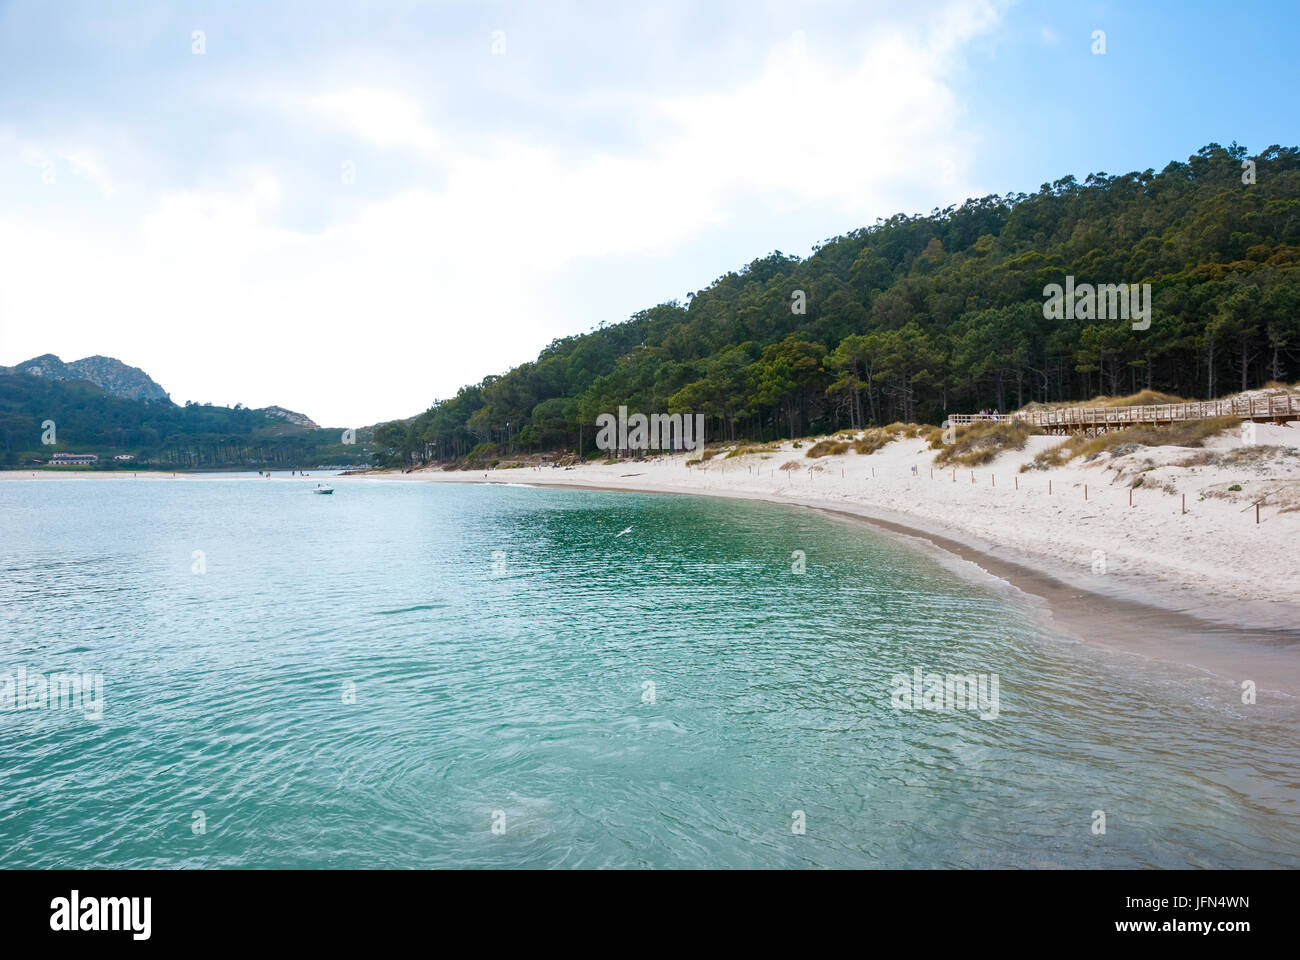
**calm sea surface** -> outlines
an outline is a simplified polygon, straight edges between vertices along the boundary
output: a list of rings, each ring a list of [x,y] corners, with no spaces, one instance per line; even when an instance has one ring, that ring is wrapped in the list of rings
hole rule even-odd
[[[788,506],[697,498],[403,482],[338,482],[333,497],[312,496],[314,482],[216,477],[169,480],[72,480],[0,482],[0,699],[6,675],[103,674],[102,718],[71,708],[0,709],[0,867],[1300,867],[1300,727],[1293,702],[1243,705],[1236,684],[1055,637],[1006,589],[960,577],[931,555],[857,524]],[[891,704],[892,676],[922,673],[998,675],[997,718],[967,710],[906,710]]]

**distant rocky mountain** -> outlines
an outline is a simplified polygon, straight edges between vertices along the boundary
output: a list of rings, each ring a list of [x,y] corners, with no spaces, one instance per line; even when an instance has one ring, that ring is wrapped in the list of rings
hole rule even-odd
[[[275,405],[259,409],[269,417],[282,420],[289,423],[314,429],[320,429],[320,427],[305,415]]]
[[[88,381],[111,395],[128,400],[170,400],[169,394],[142,370],[128,365],[114,358],[95,355],[68,364],[52,353],[27,360],[12,367],[0,367],[0,374],[23,374],[51,381]],[[316,430],[321,429],[309,416],[275,405],[258,409],[269,418],[290,425]]]
[[[23,362],[12,367],[0,367],[0,374],[25,374],[55,381],[72,380],[87,380],[113,395],[130,400],[170,400],[168,393],[141,369],[127,365],[116,359],[97,355],[66,363],[53,354],[46,354]]]

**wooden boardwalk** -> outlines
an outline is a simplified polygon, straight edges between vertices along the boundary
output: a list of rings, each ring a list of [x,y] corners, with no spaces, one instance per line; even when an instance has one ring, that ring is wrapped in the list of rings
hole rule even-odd
[[[963,425],[981,421],[1018,421],[1035,425],[1050,433],[1076,433],[1095,434],[1137,425],[1155,425],[1223,417],[1235,417],[1245,420],[1280,423],[1300,420],[1300,394],[1287,393],[1274,395],[1198,402],[1121,407],[1071,407],[1027,411],[998,415],[976,414],[950,414],[947,419],[951,425]]]

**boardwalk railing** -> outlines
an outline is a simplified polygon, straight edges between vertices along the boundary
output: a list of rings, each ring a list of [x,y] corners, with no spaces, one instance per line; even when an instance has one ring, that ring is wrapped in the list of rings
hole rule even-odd
[[[1016,421],[1027,423],[1055,432],[1075,430],[1107,430],[1142,424],[1159,424],[1224,417],[1236,417],[1246,420],[1284,422],[1290,420],[1300,420],[1300,394],[1287,393],[1252,397],[1242,397],[1211,401],[1120,407],[1071,407],[1025,411],[1008,414],[950,414],[947,418],[951,425],[963,425],[981,421],[1009,422]]]

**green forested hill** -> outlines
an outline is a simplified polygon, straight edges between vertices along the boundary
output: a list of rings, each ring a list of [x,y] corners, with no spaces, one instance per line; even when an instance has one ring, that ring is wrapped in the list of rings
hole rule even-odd
[[[536,360],[463,389],[412,420],[383,425],[375,438],[395,458],[439,459],[550,448],[592,448],[595,417],[625,404],[630,411],[706,413],[710,438],[765,438],[898,420],[938,422],[946,411],[1015,408],[1031,401],[1063,401],[1151,388],[1187,396],[1210,397],[1294,375],[1300,337],[1300,152],[1275,146],[1250,159],[1243,147],[1211,145],[1161,170],[1061,179],[1030,194],[983,198],[924,216],[899,216],[827,241],[805,260],[773,252],[687,298],[642,311],[626,321],[553,342]],[[1152,284],[1151,327],[1138,331],[1122,320],[1045,320],[1044,288],[1069,274],[1081,283]]]
[[[313,467],[321,463],[360,463],[367,459],[368,432],[357,431],[356,444],[341,444],[342,431],[310,428],[287,422],[263,410],[195,404],[177,406],[167,399],[141,400],[115,396],[86,380],[58,380],[18,373],[0,374],[0,467],[28,466],[34,460],[47,461],[54,452],[83,452],[99,454],[102,468],[111,468],[118,453],[132,455],[131,468],[292,467]],[[55,445],[42,444],[45,421],[53,421]]]

